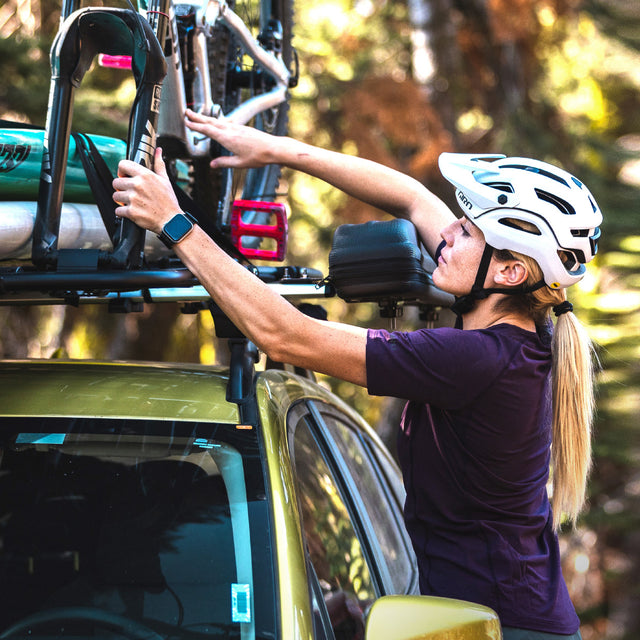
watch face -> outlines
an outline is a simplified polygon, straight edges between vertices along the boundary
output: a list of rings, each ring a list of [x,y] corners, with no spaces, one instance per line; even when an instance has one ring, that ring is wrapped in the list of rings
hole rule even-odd
[[[192,229],[193,225],[183,214],[178,214],[165,224],[163,231],[172,243],[176,243],[179,241]]]

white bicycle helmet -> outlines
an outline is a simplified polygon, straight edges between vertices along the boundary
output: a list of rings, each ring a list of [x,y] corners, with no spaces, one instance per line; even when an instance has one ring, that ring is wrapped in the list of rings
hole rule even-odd
[[[442,153],[439,159],[439,167],[444,177],[456,187],[456,196],[463,213],[482,230],[487,244],[494,248],[515,251],[535,259],[543,272],[545,285],[555,289],[567,287],[579,281],[584,276],[586,263],[593,258],[597,251],[602,214],[589,190],[577,179],[567,172],[544,162],[523,158],[508,158],[502,155],[477,156],[472,154]],[[518,222],[528,223],[526,230],[518,226]]]

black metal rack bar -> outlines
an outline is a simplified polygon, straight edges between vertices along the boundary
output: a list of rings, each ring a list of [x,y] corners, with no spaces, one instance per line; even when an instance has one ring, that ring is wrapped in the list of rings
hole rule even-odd
[[[116,300],[128,300],[133,303],[175,302],[180,303],[207,302],[211,297],[186,268],[175,269],[114,271],[56,272],[21,271],[11,273],[0,273],[0,306],[25,305],[88,304],[109,304]],[[322,274],[314,270],[298,267],[259,267],[254,269],[257,276],[278,293],[290,299],[324,298],[332,295],[331,288],[322,281]]]

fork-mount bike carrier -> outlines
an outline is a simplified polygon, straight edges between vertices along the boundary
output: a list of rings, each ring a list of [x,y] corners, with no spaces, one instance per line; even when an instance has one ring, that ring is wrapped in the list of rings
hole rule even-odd
[[[66,3],[63,12],[64,19],[51,49],[51,65],[52,77],[44,139],[44,155],[38,197],[38,203],[33,235],[32,263],[42,269],[55,269],[61,256],[57,246],[75,89],[79,87],[95,56],[100,53],[112,55],[130,55],[137,91],[132,111],[127,157],[148,167],[152,165],[162,82],[166,73],[165,58],[153,28],[133,10],[112,8],[88,8],[72,11],[75,3]],[[116,268],[133,268],[141,266],[144,231],[129,220],[123,220],[116,228],[113,239],[114,249],[108,256],[94,256]],[[157,29],[166,30],[167,26],[157,25]],[[164,20],[163,16],[157,15],[156,20]]]
[[[146,18],[132,9],[80,7],[81,0],[63,0],[61,24],[51,50],[51,81],[47,117],[43,140],[43,153],[31,247],[31,264],[0,267],[0,305],[107,304],[114,311],[139,310],[144,302],[176,302],[188,307],[210,304],[210,295],[173,255],[157,257],[150,262],[144,252],[145,231],[130,221],[116,219],[112,210],[110,220],[106,220],[102,205],[98,207],[113,248],[59,247],[64,190],[71,135],[79,145],[78,137],[71,132],[74,96],[96,56],[100,54],[116,59],[127,58],[138,90],[132,107],[126,157],[151,169],[156,143],[162,87],[167,71],[168,44],[171,40],[172,0],[152,0],[147,5]],[[262,51],[238,16],[223,1],[212,0],[200,10],[198,20],[204,25],[220,20],[239,36],[248,52],[256,58],[259,66],[274,77],[274,91],[251,102],[248,113],[285,99],[284,92],[290,81],[288,70],[279,58]],[[290,299],[327,297],[331,290],[320,282],[322,273],[301,267],[257,267],[248,264],[255,275]],[[276,242],[277,248],[272,257],[255,250],[251,257],[283,259],[287,215],[278,209],[274,228],[243,221],[241,212],[261,207],[271,210],[281,205],[258,202],[239,202],[237,206],[236,239],[239,244],[244,236],[267,236]],[[240,117],[234,112],[232,119]]]

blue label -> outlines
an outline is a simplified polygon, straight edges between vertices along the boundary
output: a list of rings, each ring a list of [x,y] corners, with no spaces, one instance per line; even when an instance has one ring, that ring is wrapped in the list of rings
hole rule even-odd
[[[193,445],[205,449],[221,448],[221,445],[212,441],[202,438],[195,439]]]
[[[66,434],[62,433],[20,433],[16,439],[16,444],[63,444],[65,439]]]

